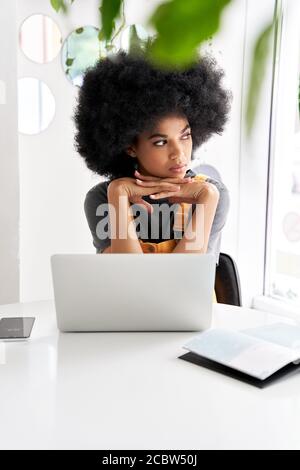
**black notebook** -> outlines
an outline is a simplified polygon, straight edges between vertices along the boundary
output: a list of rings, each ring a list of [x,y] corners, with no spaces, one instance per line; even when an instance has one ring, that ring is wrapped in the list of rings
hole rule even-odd
[[[285,375],[297,373],[300,366],[300,327],[283,323],[276,323],[256,328],[252,328],[240,331],[216,328],[207,330],[199,334],[186,343],[183,348],[190,351],[179,358],[230,376],[257,386],[264,386]]]

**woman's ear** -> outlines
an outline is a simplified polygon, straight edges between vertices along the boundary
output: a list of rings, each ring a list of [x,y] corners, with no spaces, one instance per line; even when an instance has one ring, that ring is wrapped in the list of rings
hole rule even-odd
[[[134,158],[136,157],[136,154],[134,148],[130,146],[130,148],[129,146],[126,150],[126,153],[130,156]]]

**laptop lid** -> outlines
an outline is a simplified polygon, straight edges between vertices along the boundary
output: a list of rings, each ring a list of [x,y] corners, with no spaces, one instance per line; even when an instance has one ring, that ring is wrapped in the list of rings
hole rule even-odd
[[[202,331],[211,325],[213,291],[215,279],[215,256],[211,254],[167,254],[148,254],[144,256],[136,254],[60,254],[52,255],[51,260],[52,275],[58,328],[62,331]]]

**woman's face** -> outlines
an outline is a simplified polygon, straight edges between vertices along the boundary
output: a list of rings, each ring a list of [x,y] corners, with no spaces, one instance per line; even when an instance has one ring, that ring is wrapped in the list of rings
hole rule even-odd
[[[186,118],[171,115],[160,119],[153,130],[145,131],[138,136],[136,144],[128,148],[128,153],[136,156],[138,163],[138,168],[141,174],[162,177],[183,177],[188,169],[191,160],[192,148],[192,141],[191,130],[188,122]]]

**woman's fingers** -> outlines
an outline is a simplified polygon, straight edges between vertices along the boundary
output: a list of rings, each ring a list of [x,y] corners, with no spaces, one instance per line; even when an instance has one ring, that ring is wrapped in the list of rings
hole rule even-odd
[[[151,176],[147,176],[140,174],[136,169],[134,174],[135,176],[135,177],[140,179],[143,180],[147,181],[148,180],[154,181],[158,181],[162,178]]]
[[[136,179],[136,183],[140,186],[145,187],[156,187],[159,185],[160,188],[163,189],[168,189],[173,190],[180,186],[179,185],[174,183],[171,183],[163,181],[159,182],[160,181],[142,181],[138,179]]]
[[[151,194],[150,197],[151,199],[155,199],[166,198],[170,196],[176,195],[178,193],[178,189],[177,191],[167,191],[159,192],[155,194]]]
[[[180,186],[178,186],[170,188],[166,188],[159,186],[154,187],[144,188],[146,192],[145,195],[149,195],[148,196],[156,194],[158,195],[162,194],[166,195],[165,194],[170,196],[174,194],[178,194],[179,191],[180,193]],[[162,196],[160,197],[164,197],[166,196]]]
[[[135,177],[141,181],[141,180],[145,182],[148,181],[155,181],[153,182],[161,181],[168,182],[176,184],[177,183],[187,183],[192,180],[190,177],[184,178],[185,177],[179,178],[174,178],[176,177],[170,178],[162,178],[158,177],[141,175],[139,172],[135,171]]]

